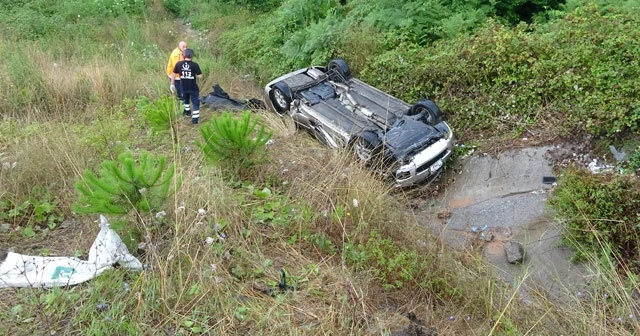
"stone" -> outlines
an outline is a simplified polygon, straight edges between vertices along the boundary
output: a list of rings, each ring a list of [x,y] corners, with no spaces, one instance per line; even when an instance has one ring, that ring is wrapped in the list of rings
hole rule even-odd
[[[512,264],[521,263],[524,258],[524,249],[521,243],[514,241],[509,241],[504,244],[504,249],[508,262]]]
[[[11,224],[7,223],[4,223],[0,224],[0,233],[9,233],[7,232],[11,231]]]

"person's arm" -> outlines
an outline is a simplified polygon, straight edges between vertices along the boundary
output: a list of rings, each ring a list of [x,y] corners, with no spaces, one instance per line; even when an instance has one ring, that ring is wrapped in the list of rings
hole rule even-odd
[[[197,73],[196,77],[199,78],[203,78],[203,74],[199,66],[199,64],[197,68]]]
[[[175,73],[172,73],[170,77],[171,80],[170,85],[170,90],[173,94],[176,90],[175,85]]]

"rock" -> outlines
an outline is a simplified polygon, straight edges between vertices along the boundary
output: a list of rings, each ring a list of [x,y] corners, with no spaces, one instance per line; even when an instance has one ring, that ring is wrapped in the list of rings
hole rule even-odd
[[[8,254],[8,250],[1,248],[0,249],[0,264],[5,260]]]
[[[490,242],[493,241],[494,237],[494,233],[492,232],[482,232],[480,235],[480,239],[486,241],[486,242]]]
[[[1,224],[0,225],[0,233],[8,233],[11,229],[11,224],[7,223],[3,223]]]
[[[509,241],[504,245],[504,249],[508,262],[514,264],[523,262],[524,257],[524,249],[521,243],[514,241]]]

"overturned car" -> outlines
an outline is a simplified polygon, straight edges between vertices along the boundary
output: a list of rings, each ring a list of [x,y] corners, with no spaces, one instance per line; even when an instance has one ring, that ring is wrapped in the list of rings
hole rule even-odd
[[[280,116],[289,114],[298,126],[305,128],[319,140],[331,148],[348,148],[353,150],[359,159],[365,162],[374,169],[392,178],[397,187],[406,187],[420,182],[433,180],[442,170],[445,162],[452,154],[455,140],[451,128],[443,119],[439,108],[433,101],[424,99],[410,105],[351,76],[347,63],[342,59],[332,59],[327,66],[314,66],[298,70],[274,79],[265,86],[265,103]]]

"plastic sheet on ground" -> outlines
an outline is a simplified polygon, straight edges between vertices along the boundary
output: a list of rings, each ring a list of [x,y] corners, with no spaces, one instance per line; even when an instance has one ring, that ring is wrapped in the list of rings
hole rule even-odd
[[[72,257],[53,257],[31,256],[9,252],[6,257],[0,264],[0,287],[23,287],[46,288],[75,285],[93,279],[106,270],[111,269],[117,264],[126,269],[135,270],[142,270],[142,263],[131,254],[116,232],[111,229],[106,218],[100,215],[100,225],[101,229],[91,247],[87,261]]]
[[[232,98],[217,84],[214,84],[213,89],[207,96],[201,97],[201,101],[204,106],[211,109],[216,110],[239,111],[261,109],[266,109],[264,102],[258,99],[254,98],[248,100],[240,100]]]

